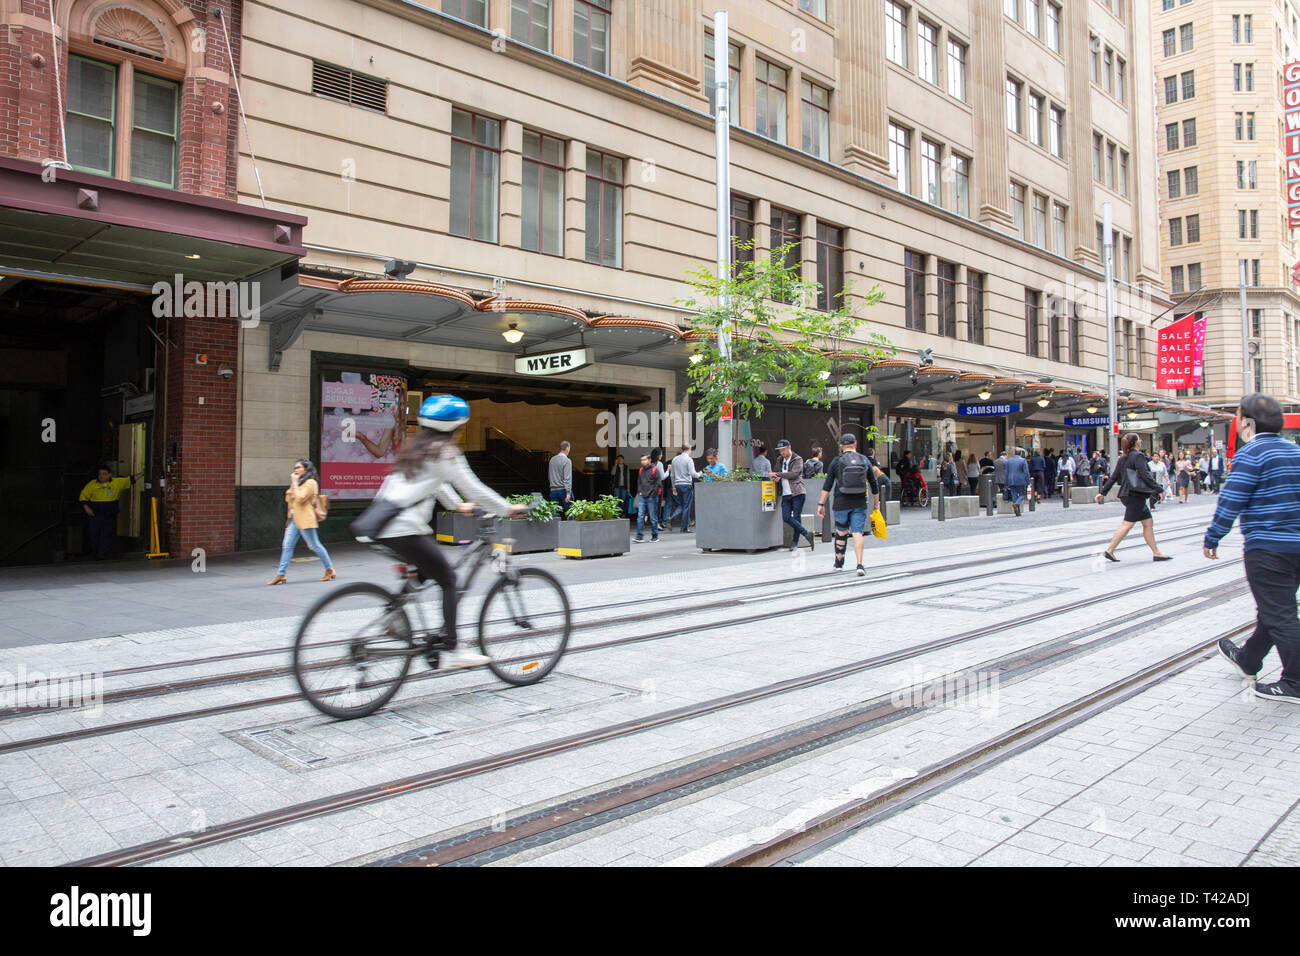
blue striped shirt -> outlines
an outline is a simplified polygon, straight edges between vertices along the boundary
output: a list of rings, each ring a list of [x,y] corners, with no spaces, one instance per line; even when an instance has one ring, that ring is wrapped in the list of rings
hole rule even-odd
[[[1213,550],[1230,531],[1235,520],[1239,517],[1246,548],[1288,553],[1300,553],[1300,447],[1271,432],[1259,435],[1237,451],[1232,468],[1221,490],[1215,516],[1204,538],[1204,546]]]

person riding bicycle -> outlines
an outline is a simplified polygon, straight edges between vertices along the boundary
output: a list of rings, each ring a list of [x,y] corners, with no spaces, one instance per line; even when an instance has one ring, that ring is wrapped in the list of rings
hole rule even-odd
[[[439,669],[454,669],[486,665],[491,658],[457,646],[457,612],[458,590],[455,572],[435,542],[431,522],[435,497],[449,508],[469,514],[476,505],[489,515],[504,517],[527,512],[525,505],[513,505],[478,481],[455,440],[456,432],[469,421],[470,405],[456,396],[440,395],[424,399],[417,418],[421,429],[399,450],[392,472],[385,479],[375,500],[402,509],[373,536],[407,562],[417,568],[421,581],[436,580],[442,591],[445,646],[439,655]]]

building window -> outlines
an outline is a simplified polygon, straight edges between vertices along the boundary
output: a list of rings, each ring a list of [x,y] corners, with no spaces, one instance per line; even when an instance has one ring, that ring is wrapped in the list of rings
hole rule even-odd
[[[1232,18],[1232,43],[1253,43],[1253,15],[1249,14],[1242,15],[1234,14]]]
[[[1242,161],[1238,160],[1236,164],[1237,168],[1237,189],[1250,189],[1252,190],[1257,188],[1257,161],[1253,160],[1247,161]]]
[[[1120,191],[1121,195],[1127,197],[1129,190],[1129,155],[1127,151],[1119,151]]]
[[[1264,390],[1264,364],[1262,359],[1257,358],[1252,360],[1252,366],[1254,386],[1254,391],[1261,394]]]
[[[1047,4],[1046,19],[1047,26],[1046,37],[1047,46],[1056,53],[1061,51],[1061,6],[1049,0]]]
[[[1040,146],[1044,144],[1043,128],[1045,107],[1045,101],[1043,96],[1030,92],[1028,99],[1029,114],[1028,119],[1028,134],[1031,143]]]
[[[1251,259],[1251,285],[1257,288],[1260,284],[1260,259]]]
[[[1232,63],[1233,71],[1233,88],[1234,92],[1241,92],[1243,79],[1242,74],[1242,64],[1238,62]]]
[[[1254,141],[1255,137],[1255,112],[1246,112],[1245,117],[1246,122],[1245,139]]]
[[[920,78],[932,84],[938,85],[938,44],[939,28],[923,20],[918,19],[917,30],[917,38],[918,60],[917,68]]]
[[[1115,189],[1117,184],[1116,173],[1116,157],[1117,149],[1115,144],[1107,142],[1107,165],[1106,184],[1111,190]]]
[[[68,163],[78,169],[165,188],[175,188],[177,176],[177,149],[180,89],[177,83],[136,72],[131,75],[132,100],[119,111],[118,102],[119,68],[110,64],[73,55],[68,57],[66,125]],[[122,157],[124,168],[119,168],[117,135],[120,128],[129,129],[129,148]]]
[[[970,217],[969,188],[971,159],[952,153],[950,157],[950,163],[953,179],[953,211],[962,216]]]
[[[786,142],[786,111],[787,71],[759,57],[756,61],[756,131],[761,135],[781,143]]]
[[[740,93],[741,71],[740,64],[741,50],[739,46],[733,43],[728,43],[728,95],[729,121],[731,125],[738,125],[740,121]],[[705,33],[705,91],[709,102],[710,114],[716,116],[717,107],[716,98],[717,87],[714,57],[715,37],[710,31]]]
[[[1258,238],[1258,210],[1238,210],[1239,230],[1239,238],[1243,239],[1252,238],[1250,239]]]
[[[1026,9],[1025,28],[1027,32],[1036,37],[1040,36],[1041,26],[1041,0],[1026,0]]]
[[[1181,175],[1179,170],[1172,170],[1167,173],[1167,197],[1171,199],[1180,197],[1181,193]]]
[[[1199,224],[1199,214],[1195,214],[1187,216],[1185,221],[1186,231],[1186,243],[1196,243],[1200,241]]]
[[[442,0],[441,8],[442,12],[482,27],[487,27],[487,0]]]
[[[1125,60],[1121,57],[1117,57],[1116,72],[1116,98],[1121,103],[1126,103],[1127,71],[1127,65]]]
[[[839,308],[844,285],[843,278],[843,229],[818,223],[817,230],[817,280],[819,284],[817,308],[822,311],[829,311]]]
[[[894,177],[896,185],[899,191],[910,194],[911,189],[910,164],[910,131],[892,122],[889,124],[890,158],[890,173]]]
[[[524,249],[562,256],[565,162],[565,144],[561,140],[528,130],[523,132],[522,202],[521,245]]]
[[[1019,0],[1004,0],[1004,14],[1018,23],[1019,21]]]
[[[1035,193],[1033,199],[1033,243],[1041,248],[1047,249],[1047,233],[1048,199],[1045,195]]]
[[[984,292],[986,279],[985,275],[967,268],[967,301],[968,341],[975,344],[984,344]]]
[[[1185,168],[1183,172],[1184,186],[1185,195],[1193,195],[1198,193],[1198,167],[1194,166]]]
[[[1081,317],[1079,313],[1080,305],[1076,302],[1069,311],[1067,318],[1068,326],[1068,333],[1069,363],[1075,366],[1082,365],[1081,346]]]
[[[1010,198],[1013,223],[1016,236],[1022,239],[1026,239],[1025,194],[1025,188],[1022,184],[1010,183]]]
[[[1035,357],[1039,356],[1040,332],[1039,327],[1042,303],[1042,292],[1034,290],[1026,289],[1025,294],[1026,354]]]
[[[823,21],[826,20],[826,0],[799,0],[799,5],[800,9]]]
[[[1047,357],[1052,361],[1062,361],[1060,327],[1064,309],[1067,305],[1065,300],[1055,295],[1048,295],[1046,304],[1047,346]]]
[[[1101,182],[1103,178],[1103,155],[1104,141],[1100,134],[1093,133],[1093,173],[1095,181]]]
[[[586,232],[585,261],[621,269],[623,207],[624,161],[620,158],[588,148],[586,155]]]
[[[1170,246],[1180,246],[1183,242],[1182,218],[1174,218],[1169,220],[1169,224]]]
[[[1104,89],[1109,95],[1113,90],[1113,74],[1114,52],[1107,46],[1104,51],[1103,64],[1104,62]]]
[[[731,199],[731,225],[733,248],[733,275],[739,279],[747,270],[747,265],[752,267],[754,260],[755,219],[753,200],[733,195]]]
[[[938,322],[937,335],[956,339],[956,286],[957,268],[955,264],[943,261],[937,261],[937,318]]]
[[[1126,356],[1126,374],[1130,376],[1134,376],[1136,371],[1135,366],[1135,357],[1136,351],[1134,347],[1134,323],[1130,320],[1125,320],[1124,325],[1124,345]]]
[[[1181,74],[1181,82],[1182,98],[1185,100],[1194,98],[1195,94],[1194,71],[1186,71]]]
[[[1063,204],[1053,203],[1053,248],[1057,254],[1063,256],[1067,255],[1067,209]]]
[[[801,83],[802,123],[802,147],[804,151],[822,159],[827,159],[829,155],[829,91],[804,79]]]
[[[1054,106],[1050,110],[1049,141],[1050,152],[1057,157],[1064,158],[1064,110]]]
[[[551,0],[511,0],[511,36],[515,40],[545,51],[550,51],[550,30]]]
[[[938,206],[941,202],[940,172],[941,168],[942,146],[922,137],[921,144],[922,199]]]
[[[1254,91],[1253,80],[1253,63],[1246,63],[1244,67],[1245,91]]]
[[[1198,291],[1201,287],[1201,263],[1192,263],[1187,265],[1187,274],[1189,287],[1191,291]]]
[[[1181,52],[1186,52],[1193,49],[1193,23],[1181,24],[1179,29],[1180,37],[1180,46]]]
[[[1104,263],[1106,258],[1105,251],[1103,228],[1103,223],[1098,220],[1095,224],[1096,251],[1099,261]]]
[[[1195,146],[1197,141],[1196,132],[1196,118],[1191,118],[1183,121],[1182,125],[1183,137],[1183,147],[1187,148]]]
[[[1008,129],[1016,133],[1022,133],[1021,106],[1022,84],[1008,77],[1006,81],[1006,100],[1007,122]]]
[[[926,318],[925,266],[924,255],[906,249],[905,256],[904,290],[905,294],[905,320],[906,328],[925,332]]]
[[[1262,309],[1249,309],[1248,312],[1250,327],[1250,333],[1251,337],[1258,338],[1262,338]]]
[[[574,0],[574,62],[602,73],[609,73],[609,35],[610,17],[609,0]]]
[[[500,146],[499,121],[454,108],[452,114],[450,202],[450,232],[454,235],[490,242],[497,242]]]
[[[1250,231],[1250,238],[1259,238],[1258,218],[1259,214],[1259,210],[1253,209],[1249,211]]]
[[[1163,56],[1168,57],[1176,54],[1176,31],[1172,28],[1162,31],[1162,40]]]
[[[1178,84],[1177,75],[1164,77],[1164,99],[1166,104],[1171,104],[1177,102],[1178,94]]]
[[[1131,261],[1132,263],[1132,240],[1128,237],[1124,237],[1122,245],[1122,275],[1124,280],[1131,282],[1132,278]]]
[[[1089,39],[1090,52],[1089,67],[1090,81],[1094,83],[1098,82],[1100,74],[1100,53],[1101,47],[1099,39],[1094,35],[1090,34]]]
[[[1184,285],[1184,266],[1179,265],[1171,267],[1171,292],[1176,293],[1182,293],[1186,291]]]
[[[770,211],[769,226],[771,256],[773,260],[781,262],[794,279],[802,279],[802,244],[801,215],[795,212],[772,206]],[[779,301],[791,302],[790,298],[784,298]]]
[[[1165,130],[1166,132],[1166,151],[1174,151],[1179,149],[1179,125],[1176,123],[1166,124]]]
[[[907,36],[908,8],[891,0],[887,0],[885,5],[886,25],[885,43],[887,59],[903,67],[907,67]]]
[[[967,46],[950,38],[947,43],[948,91],[950,95],[959,100],[966,101],[966,70]]]

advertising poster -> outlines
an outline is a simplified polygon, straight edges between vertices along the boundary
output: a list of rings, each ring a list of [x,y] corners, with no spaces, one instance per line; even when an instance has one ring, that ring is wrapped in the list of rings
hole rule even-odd
[[[406,379],[397,375],[348,371],[324,371],[321,384],[321,443],[319,469],[324,493],[336,499],[366,499],[374,497],[388,472],[406,436]]]
[[[1156,377],[1156,388],[1161,389],[1181,389],[1195,387],[1194,378],[1198,378],[1203,364],[1204,323],[1197,323],[1194,314],[1190,314],[1158,332],[1158,343]],[[1198,357],[1196,348],[1198,325],[1202,355]]]

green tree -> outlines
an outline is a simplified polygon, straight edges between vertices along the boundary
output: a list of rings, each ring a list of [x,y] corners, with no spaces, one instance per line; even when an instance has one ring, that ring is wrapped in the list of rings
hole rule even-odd
[[[738,263],[733,275],[720,279],[712,268],[699,267],[686,275],[694,293],[680,304],[695,311],[692,321],[696,352],[701,358],[688,366],[689,387],[706,422],[718,421],[726,402],[731,401],[735,419],[759,417],[769,396],[763,389],[765,382],[780,386],[779,397],[827,409],[845,388],[864,383],[871,364],[895,353],[888,339],[853,316],[849,287],[836,297],[832,311],[816,309],[820,284],[802,279],[798,262],[787,264],[787,254],[797,243],[773,251],[770,257]],[[866,306],[876,305],[884,296],[876,284],[860,301]],[[719,350],[718,332],[723,331],[729,338],[728,355]],[[752,249],[752,243],[736,243],[738,249]],[[877,437],[873,427],[867,437]]]

